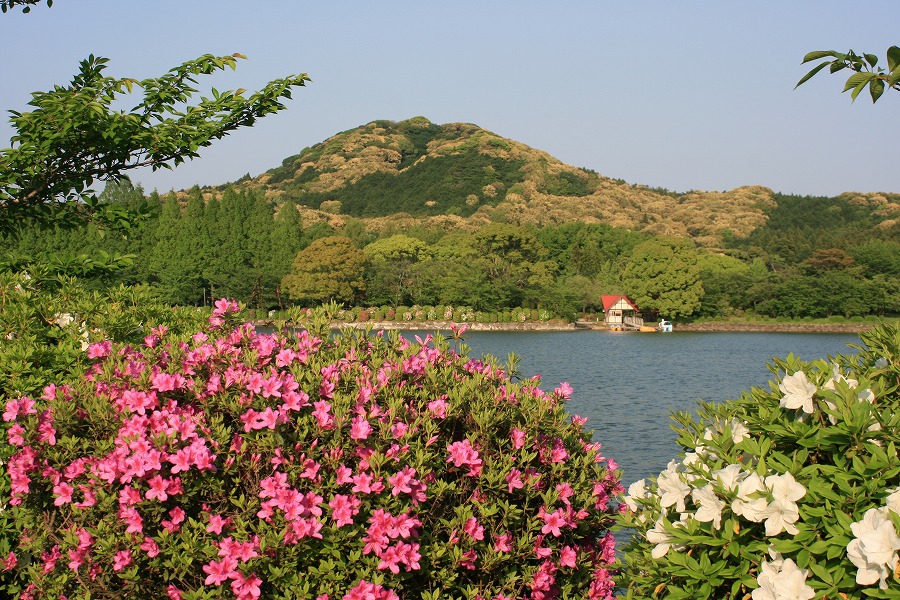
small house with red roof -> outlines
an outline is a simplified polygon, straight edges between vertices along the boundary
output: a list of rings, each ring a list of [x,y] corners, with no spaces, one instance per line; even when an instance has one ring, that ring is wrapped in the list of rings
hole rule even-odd
[[[606,326],[613,329],[640,328],[643,324],[643,320],[640,316],[641,313],[635,302],[625,295],[601,295]]]

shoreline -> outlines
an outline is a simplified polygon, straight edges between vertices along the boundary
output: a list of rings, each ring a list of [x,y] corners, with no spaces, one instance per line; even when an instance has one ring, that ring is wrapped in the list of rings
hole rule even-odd
[[[465,324],[467,331],[606,331],[607,327],[601,322],[592,322],[582,321],[571,323],[556,322],[488,323],[454,323],[450,321],[421,321],[417,322],[397,321],[369,321],[365,322],[332,322],[332,329],[364,329],[370,327],[374,330],[449,331],[452,325],[461,326]],[[763,323],[704,322],[679,324],[675,323],[673,332],[717,332],[804,333],[860,333],[878,326],[874,323]]]

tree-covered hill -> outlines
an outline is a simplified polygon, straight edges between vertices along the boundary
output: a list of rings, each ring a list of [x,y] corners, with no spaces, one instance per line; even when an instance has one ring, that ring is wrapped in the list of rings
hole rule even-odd
[[[277,202],[290,201],[338,225],[348,217],[365,219],[376,229],[383,217],[406,216],[424,222],[455,217],[453,224],[471,228],[498,221],[522,225],[544,226],[570,222],[603,223],[656,235],[691,237],[705,246],[720,246],[723,234],[747,235],[766,222],[766,211],[772,207],[772,191],[760,186],[744,187],[728,192],[698,192],[677,193],[630,184],[565,164],[546,153],[471,124],[457,123],[438,125],[421,116],[398,122],[380,120],[343,132],[285,159],[282,165],[253,178],[246,177],[234,185],[264,191],[267,197]]]
[[[723,192],[693,190],[681,193],[629,183],[563,163],[546,153],[469,123],[436,124],[421,116],[402,121],[377,120],[335,135],[284,160],[281,165],[253,178],[247,176],[232,185],[246,190],[261,191],[272,201],[297,203],[307,222],[321,220],[339,228],[349,219],[363,219],[371,230],[382,231],[396,228],[399,223],[432,225],[471,230],[492,222],[541,227],[571,222],[602,223],[647,234],[690,238],[702,246],[723,250],[737,241],[782,234],[778,231],[853,226],[890,229],[900,214],[899,197],[888,194],[846,194],[832,200],[780,195],[761,185],[746,186]]]

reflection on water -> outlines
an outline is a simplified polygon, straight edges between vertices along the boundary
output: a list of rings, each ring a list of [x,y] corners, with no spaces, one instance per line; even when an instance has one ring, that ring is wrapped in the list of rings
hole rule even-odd
[[[623,470],[623,482],[628,483],[660,472],[679,453],[668,415],[675,410],[694,411],[697,400],[720,401],[737,398],[752,386],[766,386],[772,375],[765,365],[774,356],[782,358],[791,353],[803,359],[810,360],[852,351],[845,344],[859,342],[858,336],[849,334],[747,333],[697,333],[647,334],[588,331],[560,332],[469,332],[464,336],[472,357],[491,354],[505,363],[509,352],[520,356],[519,371],[523,377],[541,374],[543,388],[550,390],[565,380],[575,389],[567,410],[588,418],[587,428],[594,429],[594,440],[602,443],[604,454],[615,459]]]

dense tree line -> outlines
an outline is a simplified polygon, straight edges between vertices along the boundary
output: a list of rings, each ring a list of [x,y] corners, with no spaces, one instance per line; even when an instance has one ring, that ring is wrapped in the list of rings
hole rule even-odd
[[[29,222],[4,240],[7,264],[78,274],[97,288],[119,283],[148,285],[164,301],[174,305],[200,305],[222,296],[234,297],[255,308],[271,309],[295,304],[312,305],[328,301],[368,306],[463,305],[486,311],[513,307],[542,308],[563,316],[596,309],[601,294],[628,294],[643,308],[659,310],[662,316],[677,319],[755,314],[796,318],[900,313],[900,248],[896,228],[877,226],[866,209],[844,199],[780,197],[768,224],[744,240],[726,236],[726,247],[715,253],[696,247],[690,240],[654,237],[601,224],[575,222],[537,228],[494,222],[469,233],[422,225],[402,231],[370,232],[363,221],[350,219],[339,231],[322,222],[302,223],[294,203],[273,204],[260,193],[226,186],[212,195],[194,187],[186,196],[148,194],[124,180],[107,186],[101,198],[130,212],[150,215],[123,232],[86,223],[78,228],[44,228]]]

